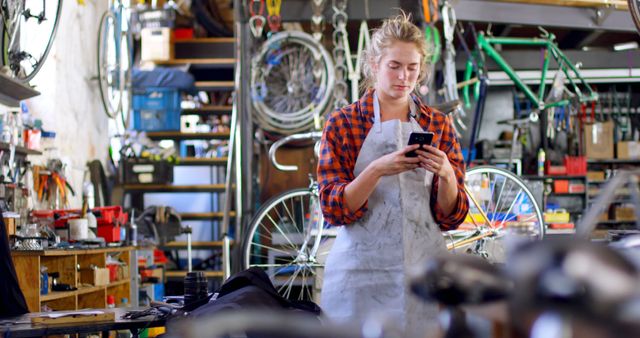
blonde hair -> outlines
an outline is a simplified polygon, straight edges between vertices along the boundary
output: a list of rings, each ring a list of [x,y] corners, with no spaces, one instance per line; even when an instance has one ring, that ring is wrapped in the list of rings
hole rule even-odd
[[[420,64],[420,72],[417,82],[418,84],[427,76],[427,69],[426,64],[428,55],[427,48],[427,44],[423,32],[416,25],[411,22],[411,14],[407,14],[401,10],[399,14],[383,21],[381,27],[375,29],[371,37],[370,45],[364,51],[362,62],[363,80],[361,84],[363,90],[374,86],[375,82],[375,74],[373,69],[373,65],[379,62],[385,49],[395,42],[399,41],[404,42],[413,43],[421,56]]]

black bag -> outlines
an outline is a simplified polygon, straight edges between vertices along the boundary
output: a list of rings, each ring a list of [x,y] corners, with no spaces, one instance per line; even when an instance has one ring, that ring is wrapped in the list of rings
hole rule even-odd
[[[230,277],[221,287],[218,292],[218,296],[215,300],[204,305],[196,309],[189,314],[193,317],[208,316],[226,311],[253,308],[266,308],[283,310],[300,311],[320,316],[322,312],[321,308],[312,301],[298,300],[289,300],[281,296],[274,287],[266,273],[261,268],[253,267],[240,272]]]
[[[0,318],[18,316],[28,312],[26,301],[19,285],[14,265],[11,257],[10,246],[8,240],[4,219],[0,217],[0,285],[3,285],[0,288]],[[3,212],[0,209],[0,214]]]

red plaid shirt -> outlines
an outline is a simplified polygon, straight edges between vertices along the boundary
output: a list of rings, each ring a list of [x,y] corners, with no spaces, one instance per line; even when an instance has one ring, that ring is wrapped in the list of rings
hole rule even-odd
[[[367,201],[358,211],[352,212],[347,208],[344,199],[344,189],[346,185],[355,179],[354,173],[355,163],[363,143],[374,122],[373,103],[373,91],[369,90],[360,100],[333,112],[329,117],[324,128],[321,144],[321,151],[317,171],[323,215],[328,223],[334,225],[343,225],[352,223],[362,217],[367,210]],[[467,214],[469,206],[466,194],[463,190],[465,166],[459,143],[449,119],[446,115],[429,107],[422,105],[418,99],[420,113],[416,119],[425,131],[434,132],[434,138],[432,144],[447,154],[457,177],[458,193],[456,205],[450,215],[445,215],[437,203],[438,180],[435,174],[431,193],[430,205],[435,220],[443,230],[455,229],[464,219]]]

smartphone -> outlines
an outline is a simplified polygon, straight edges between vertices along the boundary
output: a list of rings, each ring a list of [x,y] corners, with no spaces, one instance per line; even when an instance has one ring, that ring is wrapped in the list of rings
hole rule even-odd
[[[420,148],[423,148],[423,145],[431,145],[431,143],[433,139],[434,134],[430,132],[412,132],[409,137],[408,145],[420,144]],[[416,157],[418,156],[414,149],[414,151],[407,152],[406,155],[408,157]]]

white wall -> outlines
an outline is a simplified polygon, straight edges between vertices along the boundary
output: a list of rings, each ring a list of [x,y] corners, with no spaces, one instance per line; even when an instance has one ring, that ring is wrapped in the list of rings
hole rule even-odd
[[[71,207],[80,207],[83,173],[87,160],[100,159],[104,164],[108,156],[108,140],[107,127],[108,121],[102,107],[96,81],[92,79],[97,73],[96,57],[97,53],[97,33],[101,16],[107,7],[107,0],[84,0],[85,5],[80,5],[76,0],[64,0],[60,23],[52,49],[42,69],[31,82],[42,95],[26,101],[31,114],[43,120],[43,129],[57,132],[56,144],[63,159],[69,164],[68,179],[76,192],[76,197],[72,199]]]

